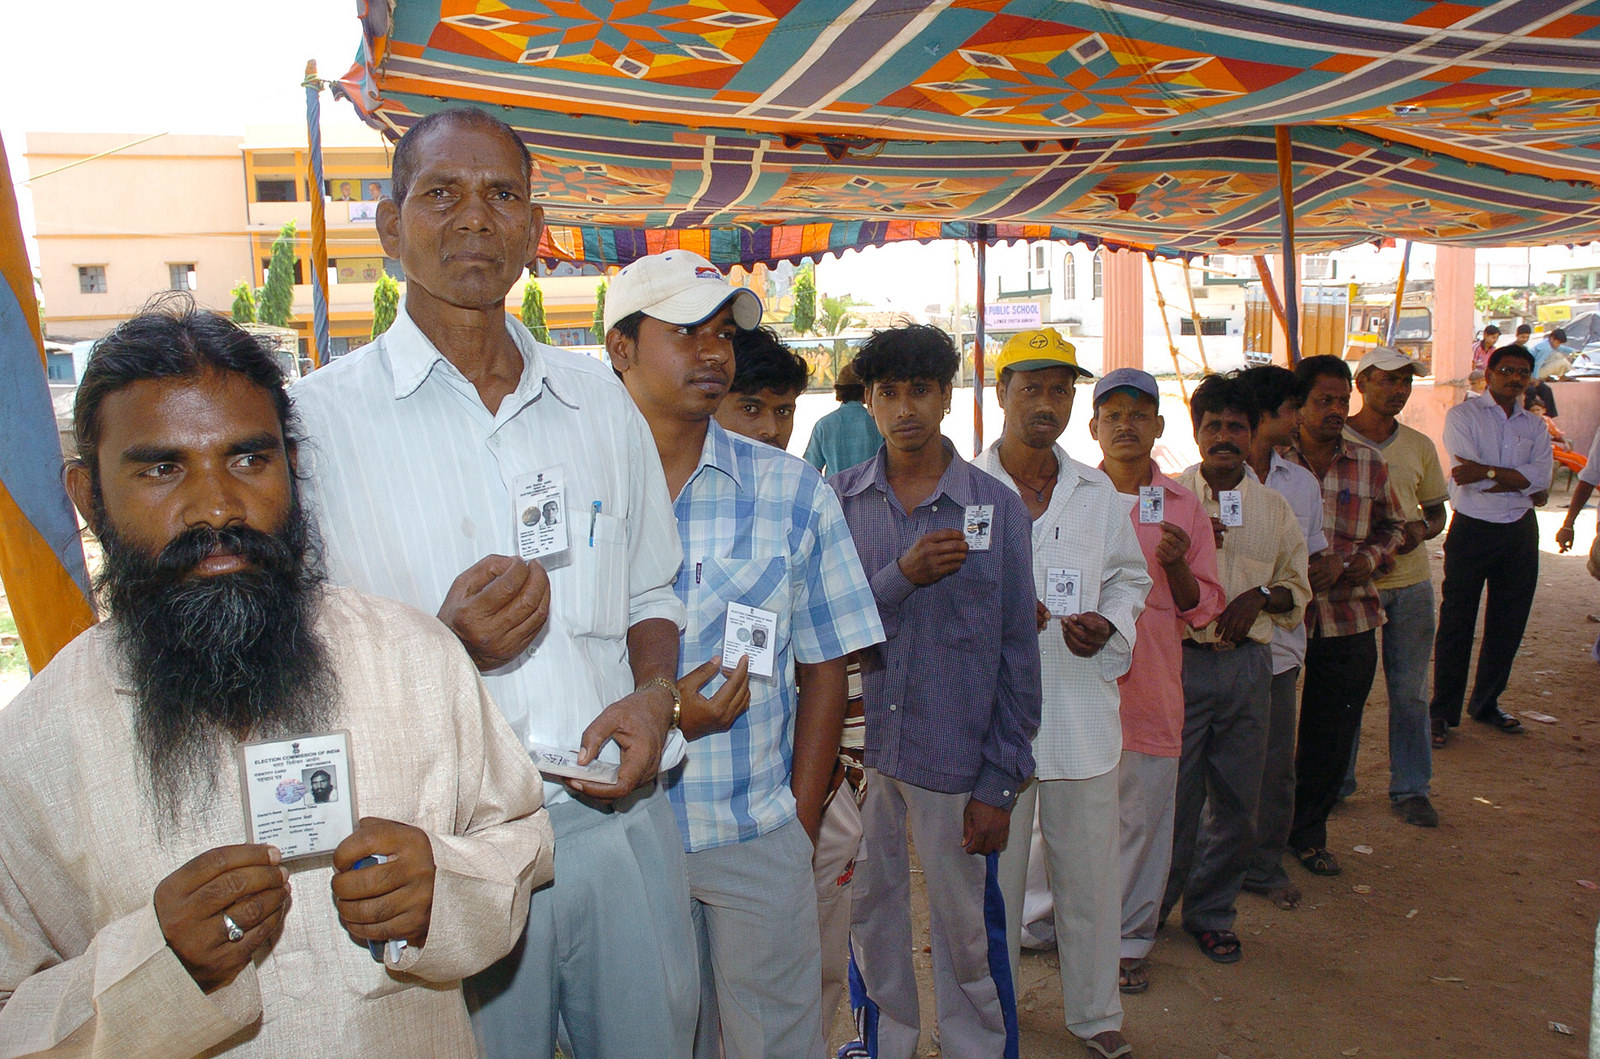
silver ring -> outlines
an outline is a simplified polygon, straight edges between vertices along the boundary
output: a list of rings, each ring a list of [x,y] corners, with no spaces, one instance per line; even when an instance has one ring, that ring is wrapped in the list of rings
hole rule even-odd
[[[243,937],[245,932],[227,913],[223,913],[221,917],[227,933],[227,939],[230,943],[240,941]]]

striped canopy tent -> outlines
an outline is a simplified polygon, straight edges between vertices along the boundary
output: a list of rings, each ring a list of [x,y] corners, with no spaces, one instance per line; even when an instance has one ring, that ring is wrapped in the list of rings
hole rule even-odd
[[[1080,238],[1164,253],[1275,253],[1281,242],[1275,128],[1291,128],[1297,249],[1304,253],[1396,238],[1464,246],[1590,242],[1600,230],[1600,2],[1291,0],[649,0],[362,0],[363,56],[337,87],[370,122],[395,137],[426,113],[460,101],[491,106],[519,131],[534,155],[534,192],[552,224],[543,251],[550,257],[612,266],[673,246],[690,246],[722,265],[781,260],[910,238]]]

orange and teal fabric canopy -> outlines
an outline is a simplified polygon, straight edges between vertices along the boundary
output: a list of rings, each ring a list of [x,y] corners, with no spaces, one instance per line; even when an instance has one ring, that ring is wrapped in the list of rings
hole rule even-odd
[[[781,259],[906,238],[1083,238],[1171,253],[1276,251],[1279,239],[1274,126],[1293,126],[1297,238],[1302,252],[1399,237],[1464,246],[1586,242],[1600,237],[1600,3],[1233,0],[624,0],[362,0],[363,56],[339,86],[368,120],[396,137],[427,112],[461,101],[490,107],[516,127],[535,156],[534,191],[554,226],[544,249],[552,256],[615,265],[668,245],[693,245],[722,265]]]

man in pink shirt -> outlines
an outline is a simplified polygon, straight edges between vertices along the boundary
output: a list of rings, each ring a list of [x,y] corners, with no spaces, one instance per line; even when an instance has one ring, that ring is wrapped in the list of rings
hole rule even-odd
[[[1145,959],[1153,945],[1172,855],[1174,805],[1184,719],[1181,640],[1183,627],[1202,628],[1211,623],[1228,603],[1219,579],[1212,521],[1196,496],[1162,473],[1150,457],[1155,441],[1164,431],[1156,380],[1141,370],[1122,368],[1106,374],[1095,386],[1090,431],[1102,449],[1104,470],[1126,501],[1153,583],[1138,621],[1131,667],[1120,680],[1123,749],[1119,766],[1123,903],[1120,987],[1124,993],[1143,992],[1149,985]]]

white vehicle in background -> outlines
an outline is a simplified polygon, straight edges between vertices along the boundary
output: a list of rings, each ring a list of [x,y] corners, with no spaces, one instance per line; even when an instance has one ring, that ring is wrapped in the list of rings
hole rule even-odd
[[[296,332],[290,328],[256,323],[246,323],[238,325],[254,336],[273,353],[278,362],[287,382],[291,383],[302,377],[303,373],[299,349],[300,340]]]

